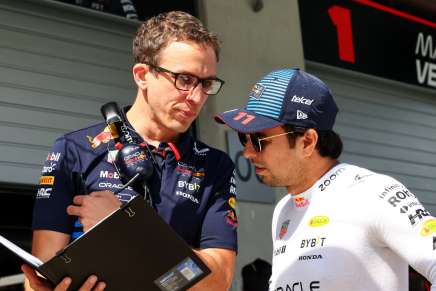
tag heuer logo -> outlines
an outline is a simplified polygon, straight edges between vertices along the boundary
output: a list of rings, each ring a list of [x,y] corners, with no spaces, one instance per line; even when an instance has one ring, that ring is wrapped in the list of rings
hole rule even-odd
[[[281,228],[279,232],[279,235],[278,235],[281,240],[285,235],[287,233],[287,229],[290,222],[290,220],[287,220],[282,223]]]
[[[306,119],[308,118],[308,115],[305,113],[299,110],[297,110],[297,120]]]
[[[253,86],[251,91],[249,95],[250,97],[254,97],[254,98],[258,99],[260,98],[262,94],[265,89],[266,88],[262,85],[257,83]]]

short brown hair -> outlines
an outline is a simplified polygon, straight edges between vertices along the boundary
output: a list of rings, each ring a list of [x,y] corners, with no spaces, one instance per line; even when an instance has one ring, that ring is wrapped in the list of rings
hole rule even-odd
[[[341,155],[343,148],[343,143],[340,136],[332,130],[319,130],[315,129],[318,135],[318,140],[316,146],[316,148],[319,152],[322,157],[328,157],[333,159],[337,159]],[[301,128],[288,124],[287,124],[283,126],[284,132],[289,132],[293,131],[296,133],[288,135],[289,144],[292,149],[295,145],[295,140],[297,136],[302,136],[307,129],[308,128]]]
[[[179,11],[173,11],[160,14],[149,19],[140,26],[133,41],[133,54],[135,63],[147,63],[159,65],[159,53],[164,48],[172,41],[192,41],[199,44],[209,46],[213,48],[218,62],[220,46],[217,35],[207,30],[200,20],[193,16],[185,12]]]

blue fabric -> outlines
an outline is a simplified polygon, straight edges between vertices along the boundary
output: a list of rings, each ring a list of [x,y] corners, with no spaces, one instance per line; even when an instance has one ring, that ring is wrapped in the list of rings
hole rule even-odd
[[[315,128],[321,130],[332,130],[338,109],[329,89],[321,80],[314,76],[296,68],[294,69],[285,69],[274,71],[266,75],[253,86],[251,91],[248,95],[248,100],[245,108],[226,111],[215,116],[215,120],[220,123],[224,123],[236,131],[248,133],[253,132],[258,132],[285,124],[306,128]]]
[[[237,221],[234,205],[236,193],[233,162],[225,153],[210,147],[192,138],[189,134],[184,134],[176,145],[181,155],[181,159],[177,161],[172,151],[160,151],[169,148],[162,142],[154,155],[159,165],[160,170],[154,173],[150,187],[154,205],[157,212],[188,244],[195,248],[208,248],[213,247],[237,250],[237,240],[236,233]],[[44,164],[41,181],[45,181],[38,190],[34,209],[33,228],[51,230],[72,235],[73,240],[82,234],[82,227],[76,217],[67,215],[66,209],[72,202],[74,195],[80,194],[81,185],[77,185],[77,176],[82,175],[88,192],[107,190],[114,191],[123,185],[107,151],[114,150],[113,142],[105,132],[105,124],[101,123],[63,136],[56,140]],[[117,196],[124,204],[140,193],[142,189],[127,188]],[[134,131],[130,132],[136,139],[143,141]]]

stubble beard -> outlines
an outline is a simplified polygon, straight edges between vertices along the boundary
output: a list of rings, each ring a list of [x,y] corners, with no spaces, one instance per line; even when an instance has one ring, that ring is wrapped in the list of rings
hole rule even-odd
[[[292,169],[288,169],[284,174],[280,176],[276,174],[277,175],[275,175],[269,171],[269,175],[258,175],[259,179],[261,183],[271,187],[284,187],[297,188],[298,186],[301,182],[304,176],[302,174],[302,170],[298,168],[294,167]]]

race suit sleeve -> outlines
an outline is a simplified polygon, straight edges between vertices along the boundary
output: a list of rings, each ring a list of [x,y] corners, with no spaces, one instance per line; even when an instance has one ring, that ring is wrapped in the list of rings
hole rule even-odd
[[[374,226],[374,232],[379,241],[384,244],[400,256],[411,266],[428,280],[432,283],[432,291],[436,291],[436,219],[427,211],[414,194],[403,185],[394,179],[384,176],[385,178],[382,183],[377,182],[372,185],[378,185],[376,189],[371,189],[378,192],[378,196],[374,197],[375,213],[376,220]],[[384,189],[395,189],[387,193]]]
[[[74,151],[65,138],[61,137],[55,141],[44,163],[39,182],[39,188],[37,191],[33,214],[33,221],[32,226],[33,230],[50,230],[69,234],[73,231],[74,217],[70,216],[65,212],[68,205],[72,204],[74,192],[74,184],[72,178],[73,167],[75,163],[74,158]]]
[[[237,251],[237,229],[238,223],[236,211],[236,186],[234,174],[234,166],[232,161],[226,156],[225,156],[217,166],[216,173],[219,173],[216,178],[212,197],[210,199],[207,211],[204,218],[201,232],[200,243],[200,248],[223,248]]]

